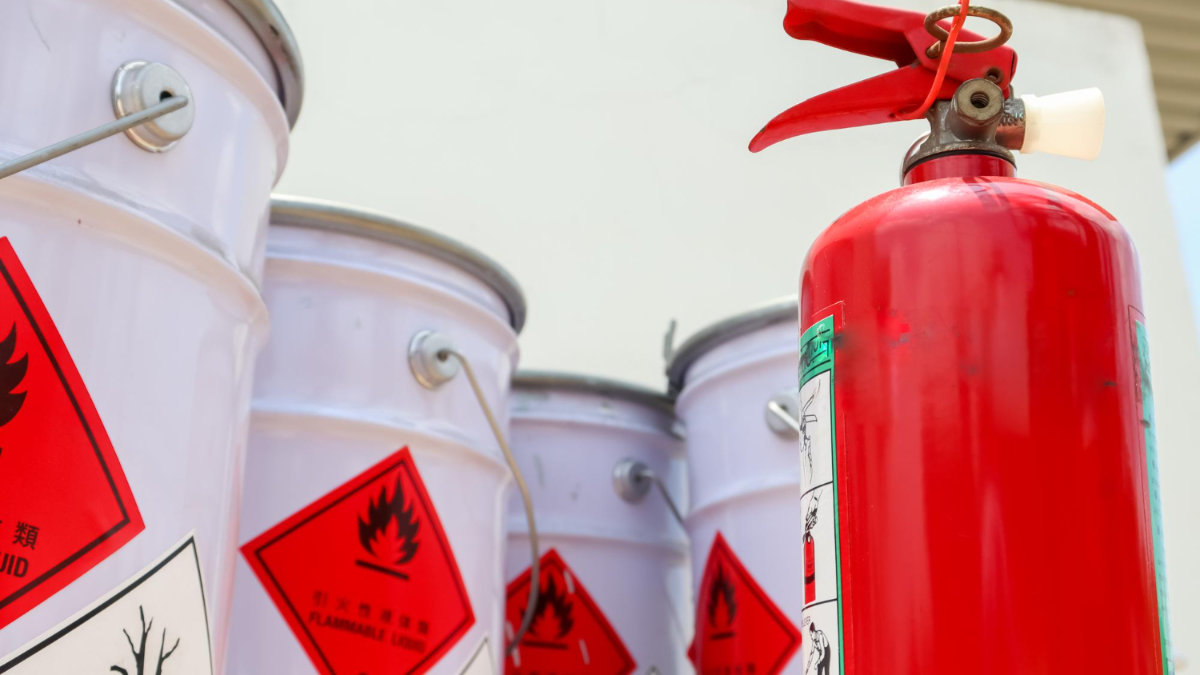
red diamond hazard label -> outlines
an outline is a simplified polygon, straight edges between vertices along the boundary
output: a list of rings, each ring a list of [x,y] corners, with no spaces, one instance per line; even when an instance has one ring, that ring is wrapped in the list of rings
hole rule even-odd
[[[781,672],[801,644],[800,633],[757,583],[718,532],[709,553],[696,600],[695,637],[689,655],[699,675],[721,675],[738,672],[771,675]]]
[[[115,452],[81,378],[51,318],[7,238],[0,238],[0,629],[9,624],[105,559],[144,529],[143,522]]]
[[[474,624],[474,616],[462,577],[442,526],[408,448],[404,448],[243,546],[241,551],[319,671],[328,674],[393,673],[397,675],[417,675],[430,669]]]
[[[527,632],[506,661],[506,675],[573,675],[579,673],[594,675],[627,675],[633,672],[636,664],[628,650],[604,614],[578,578],[554,549],[550,549],[540,558],[540,583],[534,618]],[[511,637],[520,626],[529,601],[531,570],[527,569],[508,585],[506,609],[506,629]]]

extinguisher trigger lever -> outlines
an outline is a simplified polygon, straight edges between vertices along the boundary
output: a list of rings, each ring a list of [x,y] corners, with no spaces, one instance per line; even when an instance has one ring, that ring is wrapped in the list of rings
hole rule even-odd
[[[897,69],[810,98],[772,119],[750,142],[750,151],[757,152],[781,140],[803,134],[904,120],[916,112],[935,83],[941,48],[946,9],[929,14],[862,4],[845,0],[789,0],[783,28],[795,39],[815,41],[838,49],[893,62]],[[1010,85],[1018,59],[1014,50],[1001,44],[1011,35],[1011,22],[999,12],[981,7],[969,7],[969,14],[989,19],[1000,27],[999,35],[987,39],[964,29],[959,38],[964,48],[954,50],[943,81],[936,94],[938,100],[948,100],[964,81],[986,77],[999,85],[1007,98],[1011,93]]]

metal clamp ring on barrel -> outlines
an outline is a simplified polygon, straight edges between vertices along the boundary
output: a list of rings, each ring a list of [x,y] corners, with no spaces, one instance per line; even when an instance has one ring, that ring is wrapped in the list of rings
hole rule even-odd
[[[426,330],[415,333],[408,347],[409,365],[415,379],[426,389],[436,389],[455,377],[460,369],[464,372],[497,442],[513,475],[522,499],[527,520],[532,557],[531,568],[531,591],[521,624],[512,637],[506,649],[506,654],[515,649],[531,625],[535,614],[540,588],[540,549],[534,512],[528,486],[499,424],[484,394],[472,367],[466,356],[455,349],[449,338],[438,332]]]
[[[976,53],[985,52],[1001,46],[1007,42],[1013,33],[1013,26],[1011,20],[1001,12],[986,7],[970,6],[967,15],[986,19],[996,24],[1001,31],[995,36],[980,41],[957,41],[954,48],[955,53]],[[962,9],[958,6],[947,6],[930,13],[925,17],[924,27],[938,42],[930,46],[926,52],[928,58],[935,59],[939,57],[949,36],[948,30],[939,25],[940,21],[957,15]]]

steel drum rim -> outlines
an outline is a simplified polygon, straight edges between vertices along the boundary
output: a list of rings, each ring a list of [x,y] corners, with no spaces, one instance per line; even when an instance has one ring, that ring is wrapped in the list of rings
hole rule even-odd
[[[513,390],[560,391],[594,394],[618,400],[646,406],[668,414],[674,419],[674,401],[664,392],[654,390],[643,386],[604,377],[562,371],[532,370],[518,370],[514,377],[512,383]]]
[[[270,225],[296,227],[327,231],[372,239],[424,254],[453,266],[477,278],[499,296],[508,310],[510,326],[518,335],[526,322],[527,307],[524,294],[515,278],[495,261],[478,251],[458,241],[430,230],[407,223],[375,211],[350,206],[331,201],[274,194],[271,201]]]
[[[291,129],[295,126],[303,101],[305,85],[304,65],[296,38],[285,18],[273,0],[226,0],[249,26],[262,45],[274,67],[277,81],[273,84]]]
[[[713,350],[735,339],[773,325],[795,320],[798,315],[798,296],[793,295],[766,302],[751,309],[708,325],[692,335],[673,351],[667,363],[668,395],[674,399],[684,388],[688,371],[698,360]]]

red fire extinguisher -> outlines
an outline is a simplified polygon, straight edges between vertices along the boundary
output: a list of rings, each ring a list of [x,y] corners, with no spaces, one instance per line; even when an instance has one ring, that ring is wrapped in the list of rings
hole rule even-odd
[[[828,435],[805,491],[831,486],[835,536],[818,538],[812,559],[835,561],[836,583],[822,582],[803,612],[806,673],[930,675],[1065,673],[1157,674],[1171,672],[1150,383],[1137,260],[1128,236],[1115,218],[1089,199],[1052,185],[1015,178],[1013,151],[1039,150],[1088,158],[1098,152],[1104,112],[1098,91],[1017,99],[1010,88],[1017,55],[1004,45],[1012,25],[998,12],[965,5],[925,15],[838,0],[790,0],[784,28],[794,37],[892,61],[898,70],[815,97],[776,117],[751,143],[752,151],[804,133],[925,117],[932,131],[907,153],[901,186],[854,207],[818,236],[805,261],[800,296],[802,392],[830,390],[828,405],[814,413]],[[968,13],[999,23],[1000,35],[987,41],[960,29]]]

